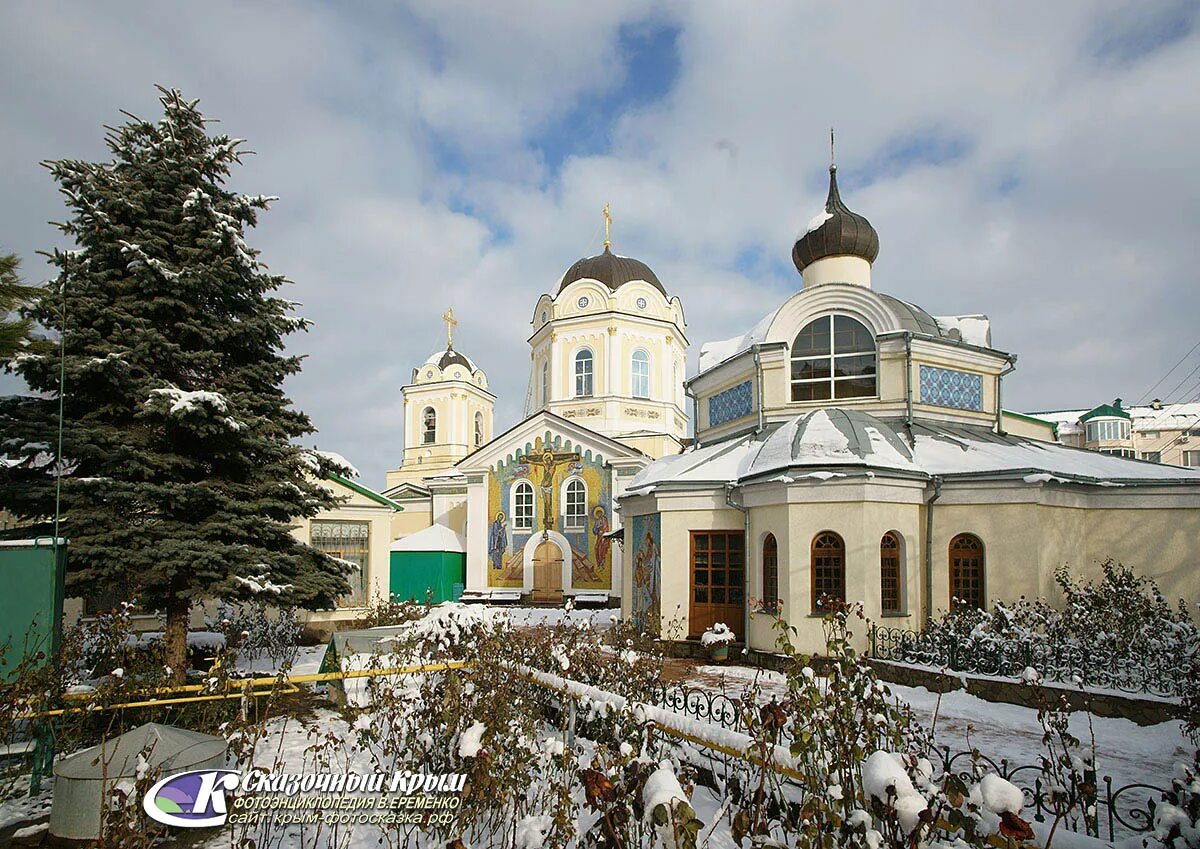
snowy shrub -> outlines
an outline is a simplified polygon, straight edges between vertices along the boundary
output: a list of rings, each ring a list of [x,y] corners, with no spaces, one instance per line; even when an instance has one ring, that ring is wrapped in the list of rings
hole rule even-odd
[[[216,613],[208,622],[208,627],[225,637],[225,645],[237,658],[252,662],[264,657],[277,668],[290,668],[297,655],[302,628],[293,608],[275,609],[256,602],[233,604],[222,601],[218,606]]]
[[[1064,567],[1056,571],[1055,579],[1064,599],[1059,608],[1042,599],[1020,598],[1011,603],[995,603],[989,611],[961,607],[930,622],[914,642],[904,647],[903,659],[965,671],[1021,677],[1024,669],[1031,668],[1048,680],[1181,695],[1193,677],[1189,665],[1200,659],[1200,632],[1182,601],[1172,606],[1150,578],[1135,575],[1129,568],[1110,560],[1102,564],[1102,581],[1078,581]]]
[[[791,640],[796,630],[783,621],[776,622],[778,650],[790,659],[785,696],[764,704],[751,686],[741,703],[755,706],[741,715],[755,742],[750,752],[759,768],[736,778],[730,790],[733,802],[732,835],[735,841],[804,847],[852,847],[983,846],[991,833],[1021,838],[1029,828],[1020,817],[1020,792],[998,777],[978,771],[971,787],[955,774],[935,774],[930,757],[933,742],[907,706],[896,698],[852,646],[851,620],[862,619],[861,607],[832,603],[824,621],[826,648],[823,658],[798,655]],[[782,750],[790,759],[787,780],[767,766]]]
[[[419,618],[426,608],[406,600],[387,600],[377,597],[373,597],[365,609],[352,623],[353,628],[362,629],[398,625]]]
[[[1155,807],[1152,833],[1143,838],[1128,840],[1130,848],[1139,846],[1148,849],[1178,849],[1200,846],[1200,751],[1197,751],[1191,764],[1181,763],[1176,766],[1176,774],[1172,781],[1172,788]]]

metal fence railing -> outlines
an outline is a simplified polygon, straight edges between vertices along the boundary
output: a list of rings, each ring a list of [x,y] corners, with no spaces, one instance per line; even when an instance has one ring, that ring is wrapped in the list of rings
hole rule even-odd
[[[1117,650],[1014,639],[978,641],[957,636],[872,625],[869,631],[870,656],[876,659],[948,669],[953,671],[1016,678],[1028,667],[1035,669],[1044,681],[1112,690],[1130,694],[1145,694],[1178,699],[1190,681],[1191,666],[1187,659],[1163,653],[1155,656],[1132,658]]]
[[[956,774],[968,784],[986,772],[995,772],[1021,789],[1034,821],[1047,822],[1054,818],[1057,805],[1072,812],[1058,826],[1094,837],[1113,840],[1151,831],[1154,823],[1154,810],[1168,789],[1140,783],[1117,784],[1111,776],[1086,775],[1084,782],[1074,782],[1057,798],[1052,798],[1048,780],[1041,764],[1023,764],[988,757],[976,751],[953,751],[948,747],[939,747],[928,754],[935,769]],[[742,700],[708,689],[683,685],[664,685],[655,693],[654,704],[675,713],[732,730],[746,732],[742,717],[744,706]],[[790,744],[794,739],[790,723],[781,730],[779,743]],[[1091,808],[1095,815],[1084,815]]]

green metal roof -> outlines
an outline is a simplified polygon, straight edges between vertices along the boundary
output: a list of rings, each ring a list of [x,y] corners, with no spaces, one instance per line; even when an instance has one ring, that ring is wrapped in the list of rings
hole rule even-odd
[[[327,472],[326,478],[378,503],[398,511],[403,511],[404,507],[397,502],[377,492],[332,472]]]
[[[1079,419],[1080,422],[1085,422],[1093,418],[1106,417],[1112,417],[1123,418],[1128,420],[1132,419],[1131,415],[1118,404],[1103,404],[1082,415]]]

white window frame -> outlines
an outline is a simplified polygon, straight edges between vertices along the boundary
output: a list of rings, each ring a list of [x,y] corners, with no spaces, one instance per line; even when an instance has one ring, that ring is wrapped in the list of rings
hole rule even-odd
[[[1200,450],[1186,450],[1182,452],[1182,465],[1191,468],[1200,468]]]
[[[574,398],[587,398],[594,397],[595,383],[595,353],[589,348],[585,347],[577,350],[573,356]],[[586,370],[580,370],[584,363],[588,364]]]
[[[879,357],[878,344],[873,327],[859,316],[843,312],[833,312],[817,316],[804,323],[789,343],[788,358],[789,402],[794,403],[821,403],[829,401],[853,401],[879,397]],[[872,350],[836,353],[836,321],[838,317],[852,320],[866,330],[872,341]],[[817,321],[827,321],[829,325],[829,346],[827,352],[819,354],[794,355],[795,338],[805,329]],[[870,376],[856,375],[838,377],[836,373],[837,360],[869,356],[874,358],[874,371]],[[793,364],[797,362],[829,362],[830,376],[794,379],[792,375]],[[837,383],[863,379],[870,377],[874,385],[873,392],[867,395],[846,396],[838,397],[837,392]],[[823,384],[828,384],[830,396],[824,399],[797,400],[793,397],[796,386]]]
[[[474,416],[474,424],[475,444],[476,448],[482,445],[484,440],[484,418],[481,411],[477,411]]]
[[[638,348],[632,353],[630,363],[631,393],[634,398],[649,399],[651,395],[651,358],[649,352],[642,348]],[[644,365],[644,374],[639,374],[639,365]],[[644,382],[639,388],[639,381]]]
[[[541,372],[541,396],[542,405],[545,406],[550,402],[550,362],[547,360],[542,363]]]
[[[510,491],[510,505],[512,516],[512,531],[532,531],[536,523],[536,493],[533,485],[529,480],[522,479],[514,482]],[[523,514],[519,500],[521,493],[528,490],[528,515]]]
[[[587,483],[581,477],[572,477],[563,482],[560,498],[563,508],[563,529],[576,531],[587,528],[588,512],[587,506],[588,500]],[[579,505],[581,512],[572,513],[572,503],[571,494],[573,489],[582,493],[582,499]]]
[[[1129,440],[1131,433],[1131,423],[1122,419],[1114,418],[1100,418],[1086,422],[1086,441],[1091,442]]]

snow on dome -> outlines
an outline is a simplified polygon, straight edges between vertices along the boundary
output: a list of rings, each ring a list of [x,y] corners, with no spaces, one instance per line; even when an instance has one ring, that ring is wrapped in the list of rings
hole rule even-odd
[[[1200,486],[1200,470],[1149,463],[1007,434],[999,436],[988,428],[917,421],[912,426],[911,446],[901,420],[883,420],[854,409],[827,408],[800,415],[762,434],[743,436],[695,448],[653,462],[635,476],[627,491],[644,493],[661,485],[736,485],[771,476],[786,483],[811,482],[822,483],[833,475],[789,474],[790,469],[829,471],[856,467],[870,474],[882,470],[926,477],[981,476],[1012,478],[1033,485],[1078,485],[1112,487],[1158,484]]]
[[[430,552],[446,552],[465,553],[465,543],[462,537],[443,525],[435,523],[429,527],[394,542],[389,551]]]
[[[934,316],[935,321],[946,337],[981,347],[991,347],[990,320],[987,315],[979,314],[958,316]]]
[[[446,349],[433,352],[424,362],[424,366],[433,365],[443,370],[453,365],[460,365],[465,367],[473,374],[478,368],[468,356],[448,346]]]

